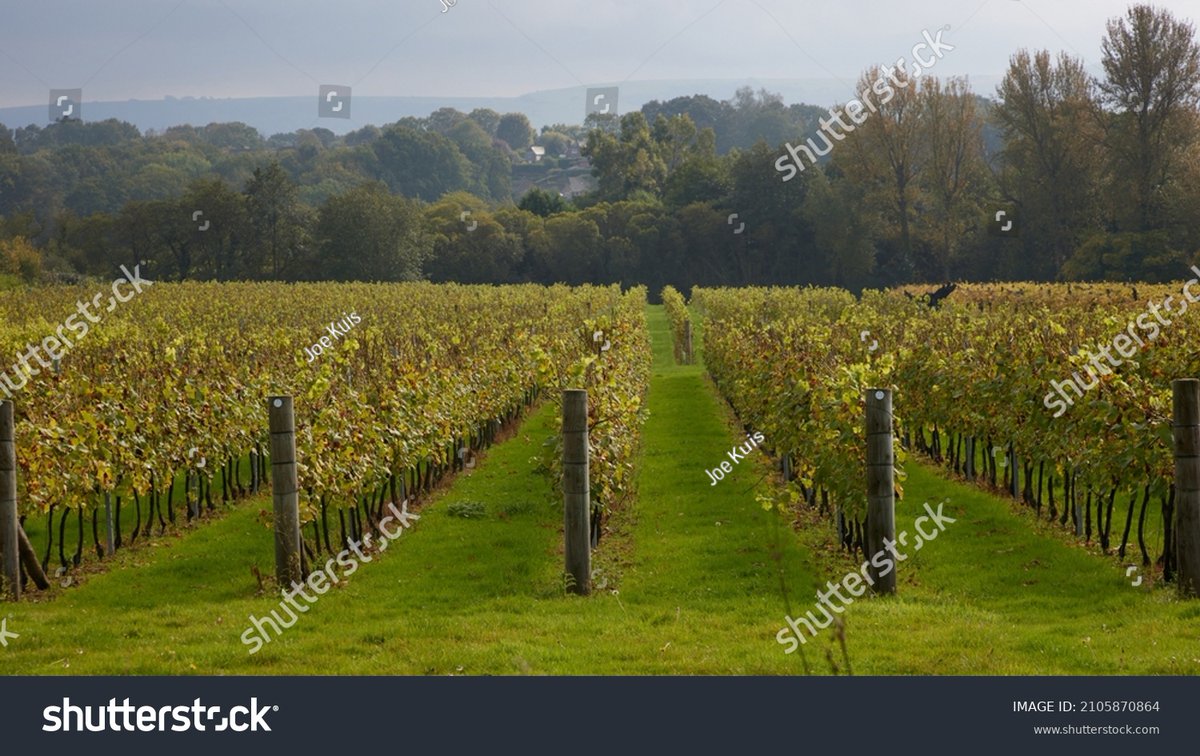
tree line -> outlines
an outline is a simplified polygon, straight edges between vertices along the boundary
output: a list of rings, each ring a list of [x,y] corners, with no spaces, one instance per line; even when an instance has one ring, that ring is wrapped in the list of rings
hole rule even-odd
[[[834,141],[819,162],[783,182],[777,163],[789,150],[816,136],[829,112],[809,105],[786,106],[776,94],[744,88],[726,103],[700,95],[652,103],[622,117],[591,115],[583,125],[550,124],[537,133],[523,115],[449,109],[339,136],[319,127],[265,138],[243,123],[182,126],[143,135],[128,123],[66,121],[0,133],[0,271],[27,280],[106,274],[119,264],[140,263],[158,279],[403,280],[648,284],[654,292],[664,285],[817,284],[851,288],[951,279],[1110,280],[1177,278],[1200,249],[1200,52],[1194,26],[1152,6],[1137,5],[1108,22],[1102,40],[1102,76],[1092,77],[1078,57],[1043,50],[1015,52],[993,100],[973,92],[966,80],[870,69],[862,73],[858,92],[890,73],[896,92]],[[526,163],[521,151],[536,143],[546,147],[546,163],[566,166],[568,146],[579,143],[596,188],[569,200],[537,186],[514,198],[514,176]],[[1016,223],[1002,232],[997,216]]]

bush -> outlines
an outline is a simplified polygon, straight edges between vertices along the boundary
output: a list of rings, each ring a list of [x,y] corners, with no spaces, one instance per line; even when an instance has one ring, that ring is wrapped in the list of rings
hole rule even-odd
[[[1087,281],[1091,280],[1165,282],[1184,277],[1187,270],[1188,261],[1185,253],[1172,247],[1165,231],[1151,231],[1142,233],[1130,232],[1111,234],[1097,234],[1086,240],[1063,266],[1062,273],[1066,280]]]
[[[24,283],[33,283],[40,279],[43,271],[43,262],[41,252],[30,244],[24,237],[16,237],[10,240],[0,241],[0,272],[19,277]]]

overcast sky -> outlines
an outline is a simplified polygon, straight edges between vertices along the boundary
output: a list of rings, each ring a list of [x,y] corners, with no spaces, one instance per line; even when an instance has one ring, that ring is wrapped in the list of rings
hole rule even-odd
[[[320,83],[353,85],[355,95],[511,96],[544,89],[621,83],[626,80],[744,78],[833,78],[851,83],[868,65],[894,61],[921,40],[922,30],[949,26],[942,39],[956,46],[936,65],[935,75],[996,75],[1002,73],[1012,52],[1023,47],[1071,51],[1097,71],[1105,19],[1122,14],[1130,3],[1119,0],[830,0],[821,3],[802,0],[460,0],[446,12],[439,0],[0,0],[0,107],[45,104],[49,88],[84,88],[84,101],[159,99],[165,96],[251,97],[312,95]],[[1194,0],[1170,0],[1158,4],[1192,21],[1200,4]]]

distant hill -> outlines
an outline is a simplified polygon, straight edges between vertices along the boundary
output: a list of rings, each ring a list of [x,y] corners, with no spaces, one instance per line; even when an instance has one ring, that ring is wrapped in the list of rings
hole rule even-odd
[[[92,102],[84,91],[83,116],[88,122],[114,118],[132,123],[142,131],[186,124],[200,126],[213,122],[243,122],[258,129],[264,136],[320,126],[340,134],[371,124],[390,123],[407,116],[423,117],[444,106],[468,112],[476,108],[490,108],[500,112],[524,112],[536,128],[553,123],[578,124],[584,120],[585,87],[538,91],[515,97],[453,97],[353,96],[350,119],[317,118],[317,97],[275,97],[228,99],[166,97],[162,100],[133,100],[122,102]],[[627,82],[620,85],[619,113],[640,109],[646,102],[702,93],[719,100],[728,100],[741,85],[782,94],[786,103],[806,103],[826,107],[852,97],[852,80],[845,84],[833,79],[758,79],[750,80],[688,80]],[[0,122],[11,128],[48,124],[48,103],[30,106],[0,108]],[[992,97],[999,76],[971,78],[976,93]]]

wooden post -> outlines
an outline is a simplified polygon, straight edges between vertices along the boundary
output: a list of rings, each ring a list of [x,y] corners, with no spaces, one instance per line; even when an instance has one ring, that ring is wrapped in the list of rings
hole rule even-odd
[[[690,317],[684,321],[684,360],[686,364],[693,364],[693,337]]]
[[[17,476],[14,433],[14,408],[11,400],[5,400],[0,405],[0,551],[3,555],[3,568],[0,572],[0,582],[12,600],[20,600],[21,591],[18,533],[19,525],[17,514]]]
[[[1173,397],[1173,411],[1175,509],[1174,535],[1176,556],[1178,590],[1182,597],[1200,597],[1200,382],[1196,379],[1181,379],[1172,381]]]
[[[590,591],[590,483],[588,445],[588,406],[586,389],[564,389],[563,394],[563,419],[562,424],[563,446],[564,538],[565,571],[572,581],[568,589],[580,595],[587,595]]]
[[[867,498],[868,502],[867,545],[867,559],[872,561],[869,570],[876,593],[895,593],[897,564],[893,557],[893,568],[884,575],[879,575],[880,571],[873,563],[875,555],[881,553],[891,556],[884,543],[885,539],[895,543],[894,488],[894,459],[892,423],[892,397],[890,389],[867,389],[866,395]]]
[[[276,575],[280,591],[288,591],[292,584],[301,582],[300,537],[298,501],[298,476],[296,462],[293,405],[291,396],[269,397],[270,461],[271,465],[274,512]]]

